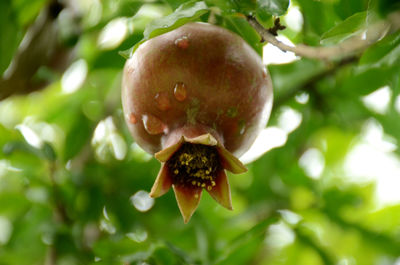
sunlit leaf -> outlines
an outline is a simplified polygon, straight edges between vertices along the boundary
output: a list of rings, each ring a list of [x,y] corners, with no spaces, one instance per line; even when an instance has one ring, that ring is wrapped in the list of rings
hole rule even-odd
[[[187,22],[195,20],[208,11],[207,5],[202,1],[190,1],[183,4],[178,8],[171,14],[167,16],[154,20],[149,24],[147,26],[143,33],[144,39],[138,43],[130,50],[121,53],[119,54],[125,57],[128,53],[132,54],[140,44],[149,39],[170,31],[181,26]]]
[[[389,67],[396,64],[400,64],[400,32],[398,32],[388,36],[366,50],[360,60],[360,64],[363,65],[369,64],[375,67],[380,67],[384,66]]]
[[[202,1],[198,2],[191,1],[186,3],[182,5],[172,14],[162,18],[155,20],[147,26],[143,34],[145,39],[149,39],[162,34],[178,27],[189,21],[193,20],[197,18],[208,11],[206,4]]]
[[[349,17],[341,23],[337,25],[328,31],[323,34],[321,38],[321,43],[326,44],[337,43],[345,39],[349,38],[355,34],[359,34],[364,28],[366,23],[367,13],[366,11],[364,12],[360,12],[353,15]]]
[[[279,16],[283,15],[285,13],[289,6],[289,0],[257,0],[257,13],[270,15]]]

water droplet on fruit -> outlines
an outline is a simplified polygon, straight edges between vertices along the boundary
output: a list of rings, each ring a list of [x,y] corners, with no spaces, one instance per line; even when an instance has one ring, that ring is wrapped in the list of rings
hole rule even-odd
[[[189,46],[189,41],[187,37],[188,36],[184,36],[175,40],[175,44],[178,48],[183,49],[187,49]]]
[[[262,73],[262,75],[264,79],[267,78],[267,74],[266,70],[263,70]]]
[[[240,120],[239,123],[239,133],[240,135],[244,134],[246,127],[245,121],[244,120]]]
[[[179,101],[184,101],[186,99],[187,95],[186,85],[184,83],[180,82],[177,82],[174,88],[174,94],[175,98]]]
[[[137,122],[137,118],[134,113],[131,113],[129,116],[129,122],[132,124],[136,124]]]
[[[160,134],[162,133],[166,133],[168,130],[167,126],[159,119],[156,117],[152,115],[143,115],[143,117],[142,118],[145,129],[149,134],[154,135]]]
[[[171,106],[167,92],[160,92],[156,94],[155,98],[157,105],[157,106],[160,110],[165,111],[169,109],[170,109]]]

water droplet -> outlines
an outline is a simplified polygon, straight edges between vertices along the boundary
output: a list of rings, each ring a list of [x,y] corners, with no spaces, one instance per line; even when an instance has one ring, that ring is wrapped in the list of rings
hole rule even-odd
[[[175,45],[179,48],[184,50],[188,48],[189,46],[189,41],[187,37],[188,36],[182,36],[182,37],[175,40]]]
[[[177,82],[174,88],[174,94],[175,98],[179,101],[184,101],[186,99],[187,95],[186,85],[184,83],[180,82]]]
[[[130,200],[133,205],[138,211],[145,212],[149,210],[153,207],[154,203],[154,199],[150,197],[149,193],[143,190],[140,190],[137,192],[132,196],[131,196]]]
[[[266,70],[263,70],[262,73],[262,75],[264,79],[267,78],[267,74]]]
[[[142,118],[145,129],[149,134],[154,135],[160,134],[163,133],[167,133],[168,129],[166,125],[159,119],[156,117],[152,115],[143,115],[143,117]]]
[[[240,120],[239,123],[239,133],[240,135],[244,134],[244,133],[246,129],[246,124],[244,120]]]
[[[160,110],[165,111],[169,109],[170,109],[171,106],[167,92],[160,92],[156,94],[155,98],[157,105],[157,106]]]
[[[296,95],[295,98],[296,102],[298,102],[300,104],[306,104],[309,100],[309,94],[307,92],[303,92],[301,93]]]
[[[131,113],[129,116],[129,122],[132,124],[136,124],[137,122],[137,118],[134,113]]]

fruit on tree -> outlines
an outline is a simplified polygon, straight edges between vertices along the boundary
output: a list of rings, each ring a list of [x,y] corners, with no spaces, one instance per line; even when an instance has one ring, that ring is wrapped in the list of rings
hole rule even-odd
[[[128,127],[137,144],[161,161],[161,168],[150,194],[154,198],[164,194],[172,187],[185,222],[188,221],[198,206],[203,189],[207,191],[217,202],[228,209],[232,209],[230,190],[225,170],[241,174],[247,170],[237,157],[247,151],[262,128],[266,125],[272,105],[272,83],[259,55],[239,36],[223,28],[203,23],[189,23],[179,28],[149,40],[142,44],[125,64],[123,75],[122,92],[123,107]]]

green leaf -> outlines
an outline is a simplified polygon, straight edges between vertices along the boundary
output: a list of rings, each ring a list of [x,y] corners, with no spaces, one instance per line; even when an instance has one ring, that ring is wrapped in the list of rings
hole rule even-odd
[[[274,20],[273,16],[267,13],[263,12],[259,12],[259,9],[257,9],[256,16],[257,21],[265,28],[269,28],[273,26],[274,22]]]
[[[237,12],[249,15],[255,11],[256,7],[256,1],[254,0],[233,0],[231,1],[235,3],[235,8]]]
[[[361,12],[371,8],[371,1],[361,0],[354,0],[350,1],[346,0],[337,0],[339,1],[335,1],[334,6],[335,13],[338,14],[341,19],[344,20],[349,17],[358,12]]]
[[[321,39],[321,43],[326,44],[337,43],[354,35],[361,32],[365,28],[367,16],[367,12],[366,11],[357,13],[349,17],[345,20],[339,24],[329,30],[322,35]]]
[[[83,115],[84,114],[80,112],[76,114],[74,123],[70,129],[66,137],[65,142],[65,147],[63,159],[66,161],[70,159],[79,153],[82,149],[89,141],[93,130],[91,121],[87,117]]]
[[[44,157],[50,161],[55,161],[57,157],[57,156],[54,149],[53,148],[48,142],[45,142],[42,147],[41,149],[41,153],[42,153]]]
[[[170,31],[179,27],[183,25],[188,22],[193,21],[197,19],[204,14],[208,12],[208,8],[205,2],[203,1],[198,2],[194,1],[190,1],[181,5],[175,12],[167,16],[156,19],[149,23],[143,33],[144,37],[141,41],[134,45],[131,49],[130,57],[134,51],[138,48],[139,45],[147,40]],[[120,51],[120,55],[126,58],[126,57],[129,52],[129,50],[121,52]]]
[[[257,0],[257,13],[268,15],[279,16],[285,14],[289,6],[289,0]]]
[[[397,205],[391,205],[387,206],[384,208],[372,213],[365,221],[368,227],[370,227],[374,229],[380,229],[378,230],[388,234],[393,233],[400,227],[400,206],[399,204]]]
[[[20,141],[13,141],[9,142],[3,146],[3,153],[6,155],[10,155],[14,152],[16,151],[20,151],[33,154],[34,155],[38,157],[46,159],[50,161],[55,161],[56,159],[56,154],[53,148],[48,142],[44,142],[42,147],[41,148],[37,148],[30,145],[26,142]]]
[[[246,19],[240,16],[235,15],[225,16],[225,24],[226,28],[227,28],[241,36],[261,57],[262,55],[262,44],[260,43],[261,39],[258,33],[251,26],[247,21]]]
[[[18,16],[18,21],[20,25],[24,25],[25,26],[32,22],[39,13],[45,6],[48,2],[45,0],[37,0],[33,1],[27,0],[20,0],[16,1],[10,1],[13,3],[13,7],[16,12]]]
[[[120,16],[131,16],[137,13],[137,12],[142,6],[142,5],[146,3],[142,1],[135,2],[137,1],[122,1],[119,3],[118,12],[116,12],[113,10],[110,11],[115,15],[116,14],[118,14]],[[117,3],[113,1],[112,1],[113,4]],[[112,19],[108,19],[108,21],[110,20]]]
[[[339,18],[337,16],[333,11],[333,1],[319,1],[301,0],[297,1],[300,6],[301,12],[303,16],[304,20],[304,30],[303,37],[308,44],[313,44],[317,45],[320,41],[320,36],[340,22]]]
[[[302,58],[303,59],[287,64],[273,65],[269,65],[268,68],[271,74],[272,79],[274,87],[274,97],[278,100],[285,95],[291,91],[296,90],[313,77],[320,73],[326,69],[326,67],[323,63],[319,61]]]
[[[388,69],[377,67],[366,67],[362,69],[357,69],[349,79],[345,81],[343,85],[343,89],[345,89],[361,95],[366,95],[374,91],[379,88],[388,84],[394,75],[399,74],[398,70],[392,68]]]
[[[240,13],[244,14],[249,15],[255,12],[256,8],[256,0],[229,0],[231,1],[223,0],[206,0],[206,4],[207,3],[209,7],[216,6],[220,9],[222,14],[225,15],[230,15],[236,13]]]
[[[165,245],[168,249],[170,253],[174,254],[177,259],[178,257],[180,261],[183,261],[188,264],[194,264],[194,263],[190,256],[182,250],[171,243],[169,242],[165,242]]]
[[[387,15],[387,14],[400,9],[400,3],[399,1],[387,0],[376,0],[376,1],[378,5],[378,10],[383,18],[384,17]]]
[[[8,66],[17,47],[18,41],[18,28],[15,15],[12,9],[10,1],[6,0],[7,1],[0,1],[0,10],[2,10],[2,14],[0,17],[0,55],[1,53],[0,60],[0,77],[3,72]]]
[[[278,222],[279,218],[272,216],[255,225],[250,229],[241,234],[231,241],[227,247],[223,251],[218,259],[215,263],[218,264],[222,263],[232,255],[239,251],[244,247],[249,244],[250,244],[254,241],[264,237],[267,228],[274,223]]]
[[[18,189],[18,192],[14,191],[10,191],[2,192],[0,194],[0,215],[5,215],[12,218],[16,218],[20,216],[28,207],[29,206],[29,202],[27,198],[18,193],[19,191]]]
[[[137,48],[137,45],[134,46],[126,50],[120,51],[117,53],[121,56],[126,59],[129,59],[130,58],[134,51],[134,47]]]
[[[373,64],[376,67],[388,66],[392,66],[399,63],[400,55],[400,31],[384,38],[380,41],[366,50],[360,60],[360,65],[369,65]]]
[[[186,2],[186,0],[165,0],[165,2],[166,2],[170,5],[173,10],[177,9],[180,6]]]
[[[389,85],[392,79],[400,75],[400,32],[388,36],[366,50],[360,60],[359,66],[355,68],[351,76],[345,82],[343,85],[344,89],[348,89],[358,94],[366,95],[385,85]]]
[[[210,7],[215,6],[219,8],[223,14],[229,14],[234,13],[238,11],[236,7],[232,1],[220,0],[205,0],[206,4]]]
[[[207,12],[208,8],[204,1],[197,2],[191,1],[181,5],[175,12],[165,17],[160,18],[153,21],[147,26],[143,34],[145,39],[149,39],[162,34],[170,31],[182,25],[199,17]]]

